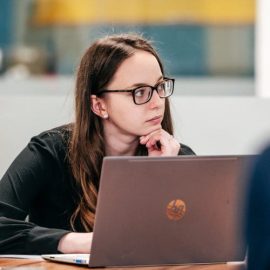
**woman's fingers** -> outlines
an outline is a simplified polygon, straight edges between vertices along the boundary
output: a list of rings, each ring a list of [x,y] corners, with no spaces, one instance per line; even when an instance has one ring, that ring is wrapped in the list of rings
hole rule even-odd
[[[148,149],[149,155],[161,156],[170,155],[168,156],[178,155],[179,149],[180,149],[180,145],[176,139],[171,135],[163,129],[159,129],[161,130],[155,131],[145,136],[140,137],[140,143],[145,145]]]

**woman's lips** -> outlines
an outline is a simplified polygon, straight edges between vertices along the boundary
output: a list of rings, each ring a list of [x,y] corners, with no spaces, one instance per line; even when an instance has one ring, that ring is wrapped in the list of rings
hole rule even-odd
[[[154,124],[160,124],[162,121],[162,116],[158,116],[154,117],[149,120],[146,121]]]

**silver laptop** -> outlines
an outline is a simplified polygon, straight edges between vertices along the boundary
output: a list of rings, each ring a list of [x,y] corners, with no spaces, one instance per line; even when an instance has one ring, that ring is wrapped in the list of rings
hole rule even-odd
[[[218,263],[244,260],[246,249],[243,234],[243,218],[246,183],[243,173],[253,157],[249,156],[210,156],[204,157],[192,156],[178,157],[153,158],[147,157],[106,157],[103,162],[94,230],[91,254],[83,254],[43,255],[43,258],[58,261],[89,265],[91,267],[119,266],[154,265],[166,265],[200,263]]]

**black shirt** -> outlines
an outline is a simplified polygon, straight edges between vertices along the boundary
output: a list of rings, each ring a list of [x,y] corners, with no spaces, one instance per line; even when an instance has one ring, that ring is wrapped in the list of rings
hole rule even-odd
[[[68,144],[70,133],[68,126],[63,126],[41,133],[40,135],[33,137],[26,147],[18,156],[11,165],[0,182],[0,254],[33,254],[58,253],[57,249],[59,241],[63,235],[72,231],[70,224],[70,218],[77,206],[75,181],[72,175],[67,156]],[[188,147],[182,144],[179,155],[192,155],[195,153]],[[28,215],[28,221],[25,220]]]

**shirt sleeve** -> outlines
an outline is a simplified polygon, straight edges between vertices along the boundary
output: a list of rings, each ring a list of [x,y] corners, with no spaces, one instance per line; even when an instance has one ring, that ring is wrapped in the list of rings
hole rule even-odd
[[[180,145],[181,145],[178,155],[195,155],[195,153],[190,147],[186,145],[181,143]]]
[[[48,179],[50,179],[54,164],[54,153],[42,139],[34,137],[28,145],[18,156],[11,165],[0,182],[0,254],[31,254],[54,253],[58,253],[57,248],[60,238],[69,231],[57,228],[47,228],[38,226],[25,220],[33,203],[34,203],[38,195],[42,190]]]

